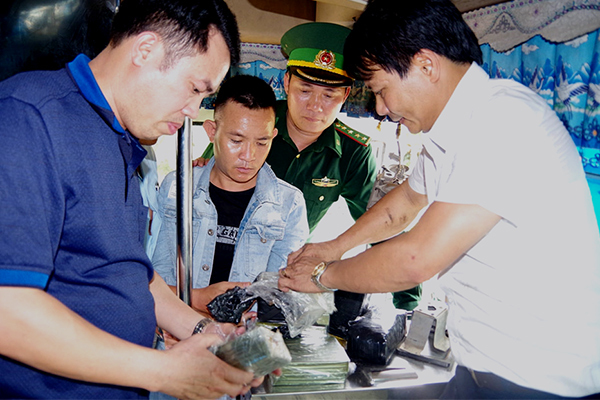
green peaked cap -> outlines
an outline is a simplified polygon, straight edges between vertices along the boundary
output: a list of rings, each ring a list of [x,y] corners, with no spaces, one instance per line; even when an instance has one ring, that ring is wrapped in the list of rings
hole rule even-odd
[[[341,25],[331,23],[315,22],[310,22],[293,27],[284,34],[281,39],[282,52],[288,60],[290,71],[301,78],[318,84],[332,86],[348,86],[352,85],[352,80],[344,69],[344,57],[343,52],[345,41],[351,30]]]

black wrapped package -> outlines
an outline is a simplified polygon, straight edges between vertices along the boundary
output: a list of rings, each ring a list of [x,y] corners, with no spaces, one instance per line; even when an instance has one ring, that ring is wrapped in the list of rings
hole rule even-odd
[[[276,329],[280,331],[284,339],[289,339],[291,338],[289,330],[283,312],[279,307],[272,303],[266,301],[261,298],[259,298],[257,302],[257,321],[264,323],[276,325]]]
[[[334,293],[334,302],[336,311],[331,314],[328,327],[328,333],[342,339],[346,340],[348,335],[349,323],[354,320],[365,312],[365,305],[368,301],[368,297],[364,294],[349,292],[339,290]]]
[[[281,309],[275,305],[269,303],[261,298],[259,298],[257,304],[257,314],[258,320],[262,322],[273,323],[285,323],[285,317]]]
[[[253,304],[259,298],[281,310],[288,328],[290,337],[295,337],[303,330],[312,325],[324,314],[330,314],[335,310],[333,297],[331,293],[304,293],[292,291],[284,292],[278,289],[279,274],[275,272],[262,272],[256,281],[244,289],[237,287],[228,291],[221,295],[214,298],[207,306],[209,313],[219,322],[239,323],[244,312],[248,310]]]
[[[369,309],[369,312],[353,321],[349,325],[347,344],[347,353],[351,360],[357,363],[372,365],[387,365],[395,351],[405,336],[407,315],[405,310],[388,310],[384,313],[375,312]]]
[[[248,294],[246,290],[236,286],[232,289],[227,290],[224,294],[215,297],[212,301],[207,304],[207,308],[214,319],[218,322],[224,322],[238,324],[240,321],[244,312],[248,310],[253,304],[256,298],[250,294]]]

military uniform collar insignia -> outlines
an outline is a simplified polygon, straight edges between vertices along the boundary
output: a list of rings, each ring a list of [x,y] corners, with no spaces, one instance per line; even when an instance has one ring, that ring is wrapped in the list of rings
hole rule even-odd
[[[370,141],[370,137],[364,134],[353,129],[339,120],[336,120],[335,124],[335,130],[340,133],[350,138],[363,146],[367,147]]]

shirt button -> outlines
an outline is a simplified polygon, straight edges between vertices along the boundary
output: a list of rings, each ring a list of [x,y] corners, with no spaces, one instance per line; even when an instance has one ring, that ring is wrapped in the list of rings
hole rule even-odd
[[[264,238],[262,238],[260,239],[262,243],[266,243],[268,241]]]
[[[325,197],[322,195],[319,197],[319,201],[323,201]]]
[[[202,266],[202,270],[204,271],[208,271],[210,269],[209,265],[205,264]]]
[[[300,158],[300,154],[297,154],[296,157],[297,159]]]
[[[214,234],[214,231],[211,229],[208,230],[208,235],[211,236]]]

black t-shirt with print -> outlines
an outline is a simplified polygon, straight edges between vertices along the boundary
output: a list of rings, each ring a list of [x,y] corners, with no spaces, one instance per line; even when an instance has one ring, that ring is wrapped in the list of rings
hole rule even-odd
[[[211,183],[209,187],[209,194],[216,208],[218,216],[217,229],[217,240],[210,283],[211,284],[229,280],[229,276],[234,256],[234,250],[241,221],[252,196],[254,192],[254,188],[245,191],[237,192],[226,191],[217,187]]]

